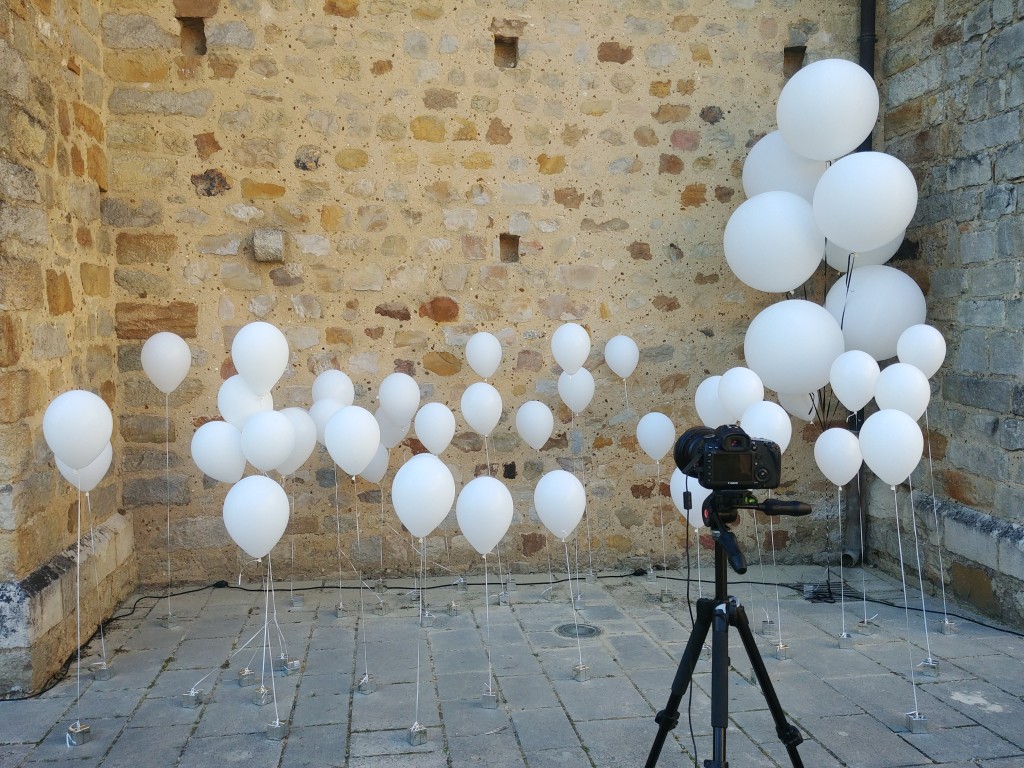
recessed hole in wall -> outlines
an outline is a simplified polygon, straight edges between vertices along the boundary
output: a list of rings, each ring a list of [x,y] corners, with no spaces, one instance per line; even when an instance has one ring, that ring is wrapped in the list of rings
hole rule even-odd
[[[495,35],[494,40],[494,64],[499,67],[504,68],[513,68],[517,66],[518,62],[518,37],[512,37],[499,35]]]
[[[788,46],[784,48],[783,72],[785,79],[788,79],[803,67],[806,54],[806,46]]]
[[[200,56],[207,54],[207,44],[204,23],[204,19],[200,17],[177,17],[181,27],[180,36],[180,44],[182,53],[191,56]]]
[[[506,233],[499,234],[499,247],[500,261],[507,263],[519,262],[519,236]]]

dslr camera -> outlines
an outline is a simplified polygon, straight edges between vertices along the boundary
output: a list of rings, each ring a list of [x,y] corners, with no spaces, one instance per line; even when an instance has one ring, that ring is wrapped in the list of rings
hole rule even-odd
[[[682,472],[696,479],[704,487],[711,490],[724,489],[773,489],[779,486],[781,479],[781,452],[777,444],[771,441],[751,438],[739,425],[723,425],[715,429],[699,427],[689,429],[678,439],[674,451],[674,460]]]

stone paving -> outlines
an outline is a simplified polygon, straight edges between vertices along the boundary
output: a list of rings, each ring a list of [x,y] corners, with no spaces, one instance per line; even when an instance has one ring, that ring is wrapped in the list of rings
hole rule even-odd
[[[259,589],[211,588],[171,599],[179,627],[163,627],[168,601],[133,595],[106,633],[110,679],[95,679],[88,666],[100,660],[98,638],[84,655],[80,700],[74,673],[34,700],[0,702],[0,768],[55,763],[77,766],[192,767],[235,764],[286,768],[338,766],[357,768],[489,766],[495,768],[644,765],[657,729],[653,715],[664,706],[691,627],[684,573],[669,571],[656,579],[607,573],[580,585],[579,612],[574,612],[567,583],[548,584],[548,574],[519,575],[506,605],[493,582],[486,607],[481,577],[471,577],[467,592],[445,580],[428,580],[424,593],[430,617],[420,627],[418,603],[410,596],[411,581],[393,581],[383,595],[356,586],[295,585],[305,604],[294,608],[287,582],[276,585],[276,623],[269,621],[270,667],[284,654],[299,668],[273,674],[261,668],[265,596]],[[780,702],[806,739],[798,750],[807,768],[923,766],[1005,768],[1024,765],[1024,640],[1018,635],[956,617],[955,632],[941,633],[941,602],[930,598],[927,641],[922,613],[847,597],[844,611],[851,647],[839,648],[843,606],[804,598],[826,573],[817,566],[768,568],[764,580],[755,565],[744,578],[731,575],[730,591],[745,605]],[[791,765],[735,630],[730,630],[727,757],[732,768]],[[711,756],[710,661],[706,655],[698,663],[678,727],[667,738],[658,766],[693,766],[695,742],[701,766]],[[901,585],[869,569],[846,569],[846,585],[873,598],[902,601]],[[79,719],[90,727],[91,741],[68,747],[67,727]],[[690,597],[711,589],[707,570],[701,583],[690,581]],[[255,669],[255,685],[240,686],[239,670]],[[927,719],[910,730],[906,713],[915,711]],[[863,634],[857,624],[866,615],[873,618]],[[920,596],[911,591],[910,606],[920,609]],[[260,704],[260,680],[270,691]],[[776,622],[762,635],[766,615]],[[788,650],[777,650],[780,633]]]

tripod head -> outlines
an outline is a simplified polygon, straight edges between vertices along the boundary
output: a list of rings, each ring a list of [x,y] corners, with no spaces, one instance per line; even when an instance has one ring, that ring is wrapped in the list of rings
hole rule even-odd
[[[716,544],[724,550],[731,568],[738,574],[744,574],[747,569],[746,559],[729,527],[738,517],[738,509],[749,509],[761,511],[769,515],[804,516],[812,511],[810,505],[801,502],[770,499],[760,502],[747,490],[714,490],[705,500],[702,506],[702,520],[710,528]]]

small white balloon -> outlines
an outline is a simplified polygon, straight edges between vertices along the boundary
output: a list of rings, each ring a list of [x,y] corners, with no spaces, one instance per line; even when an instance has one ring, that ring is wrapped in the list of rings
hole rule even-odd
[[[401,426],[410,424],[419,407],[420,399],[420,390],[418,385],[412,377],[402,372],[396,372],[389,375],[381,382],[378,393],[378,399],[383,410],[394,423]]]
[[[777,393],[779,403],[789,414],[806,422],[812,422],[820,410],[820,402],[818,392],[801,394]]]
[[[388,449],[382,444],[380,444],[369,464],[361,471],[360,476],[369,482],[376,484],[380,484],[387,472],[390,457]]]
[[[240,329],[232,341],[231,354],[236,370],[252,391],[258,395],[267,395],[281,377],[288,365],[289,351],[287,340],[281,331],[275,326],[267,322],[257,321],[246,325]]]
[[[560,374],[557,386],[559,394],[562,400],[574,414],[580,413],[591,403],[595,390],[595,383],[592,375],[586,368],[580,368],[573,374],[564,373]]]
[[[785,452],[791,440],[792,434],[792,424],[789,414],[778,404],[768,401],[760,401],[749,406],[742,416],[740,422],[740,426],[750,437],[757,439],[768,440],[777,444],[781,452]]]
[[[332,399],[338,402],[341,407],[353,404],[354,400],[354,386],[350,377],[340,370],[330,369],[320,373],[313,382],[312,389],[312,399],[314,403],[324,399]]]
[[[194,434],[191,443],[191,455],[196,466],[206,475],[221,482],[236,483],[242,478],[247,462],[242,450],[240,429],[225,421],[211,421],[200,426]]]
[[[626,379],[634,372],[639,360],[639,348],[633,339],[624,335],[616,335],[606,343],[604,351],[605,360],[614,373],[622,379]]]
[[[392,483],[392,503],[401,522],[414,537],[422,539],[431,533],[446,517],[455,499],[455,482],[450,469],[433,454],[424,453],[413,456],[397,471]]]
[[[381,443],[380,428],[377,421],[370,412],[358,406],[346,406],[335,413],[328,422],[325,429],[324,440],[325,445],[334,462],[347,474],[353,477],[360,474],[369,464]]]
[[[459,527],[463,535],[474,549],[481,555],[486,555],[494,549],[508,530],[513,518],[514,509],[512,496],[507,487],[494,477],[482,476],[473,479],[462,488],[456,503],[456,516]]]
[[[586,361],[591,349],[591,341],[588,332],[580,325],[576,323],[564,323],[553,333],[551,340],[551,347],[554,358],[566,374],[573,375],[581,368]]]
[[[829,379],[833,391],[841,403],[849,410],[855,412],[864,407],[874,396],[876,382],[879,375],[879,365],[871,355],[861,350],[849,350],[836,358],[830,370]]]
[[[551,436],[554,425],[554,419],[551,409],[545,404],[539,401],[531,400],[522,404],[516,412],[516,427],[519,434],[526,443],[536,450],[540,450],[546,443]]]
[[[916,324],[906,329],[897,340],[897,356],[900,362],[911,364],[918,368],[927,378],[931,378],[941,366],[945,358],[946,352],[946,343],[940,331],[933,327],[925,324]]]
[[[269,554],[285,532],[289,518],[289,501],[287,495],[278,483],[263,475],[253,475],[238,481],[227,493],[223,506],[223,518],[228,534],[243,551],[253,558],[261,558]]]
[[[113,427],[112,413],[106,403],[96,394],[83,390],[70,390],[59,395],[50,402],[43,416],[43,427],[44,439],[54,455],[72,469],[82,469],[97,459],[111,440]]]
[[[420,441],[433,455],[440,455],[449,445],[454,436],[456,428],[456,420],[454,415],[448,407],[438,402],[431,402],[422,406],[417,413],[414,423],[415,434]]]
[[[718,386],[718,395],[721,405],[729,415],[730,423],[737,423],[748,408],[755,403],[760,402],[764,399],[764,386],[760,377],[751,369],[744,367],[734,367],[725,372],[722,376]]]
[[[290,419],[280,412],[270,410],[255,414],[247,419],[241,432],[243,456],[260,472],[270,472],[288,459],[295,445],[295,434]]]
[[[697,388],[695,392],[695,407],[703,425],[714,429],[719,426],[736,422],[720,401],[719,394],[719,386],[722,378],[719,374],[704,379]]]
[[[319,400],[315,401],[309,410],[309,415],[313,420],[316,427],[316,439],[322,446],[324,443],[325,429],[332,416],[342,408],[347,406],[332,398],[326,397]]]
[[[814,456],[817,465],[826,478],[839,487],[849,482],[857,475],[863,460],[857,435],[844,428],[831,428],[826,430],[819,436],[814,445]]]
[[[240,430],[244,427],[246,421],[254,414],[273,409],[273,398],[269,392],[261,395],[254,392],[239,374],[230,377],[222,383],[218,391],[217,402],[219,412],[224,419]]]
[[[469,339],[466,346],[466,356],[470,366],[480,377],[486,380],[495,373],[502,359],[502,349],[500,341],[493,334],[486,332],[478,332]]]
[[[585,489],[579,479],[569,472],[560,469],[549,472],[542,476],[535,489],[534,498],[535,506],[541,521],[552,534],[563,541],[573,532],[582,518],[586,505]]]
[[[652,460],[659,463],[672,447],[675,441],[675,428],[671,418],[664,414],[656,412],[651,412],[642,417],[637,424],[636,434],[639,445]]]
[[[828,265],[840,272],[847,272],[851,268],[856,269],[864,266],[885,264],[897,253],[905,238],[905,229],[892,240],[877,248],[865,251],[855,252],[844,246],[827,241],[825,247],[825,260]]]
[[[112,447],[109,442],[97,458],[85,467],[75,470],[59,459],[55,457],[56,466],[63,477],[81,492],[88,493],[94,489],[105,476],[112,462]]]
[[[878,477],[891,486],[898,485],[907,479],[921,460],[923,453],[923,435],[916,421],[904,412],[891,409],[885,409],[876,412],[866,419],[859,432],[859,441],[862,455],[866,464]]]
[[[404,440],[409,431],[411,425],[408,421],[403,425],[396,424],[381,406],[374,413],[374,417],[378,424],[380,432],[380,443],[389,449],[395,448]]]
[[[748,153],[743,165],[742,182],[745,195],[748,199],[767,191],[787,191],[798,195],[808,201],[812,200],[815,186],[827,167],[826,162],[809,158],[792,151],[778,130],[769,133],[757,142]]]
[[[165,331],[156,333],[144,343],[141,353],[141,362],[144,372],[157,389],[166,394],[174,391],[184,380],[191,366],[191,352],[187,343],[177,334]]]
[[[927,408],[931,394],[928,379],[918,368],[907,363],[895,363],[882,370],[877,379],[875,389],[875,399],[880,409],[896,409],[904,412],[916,421],[922,416]]]
[[[485,382],[477,382],[467,387],[462,396],[460,406],[463,417],[473,430],[484,437],[489,436],[500,420],[502,412],[502,399],[497,389]]]
[[[310,457],[317,444],[317,425],[307,411],[298,407],[290,407],[281,410],[281,414],[287,418],[291,424],[294,436],[294,444],[292,450],[283,462],[279,463],[275,469],[283,476],[288,476],[297,471]]]

